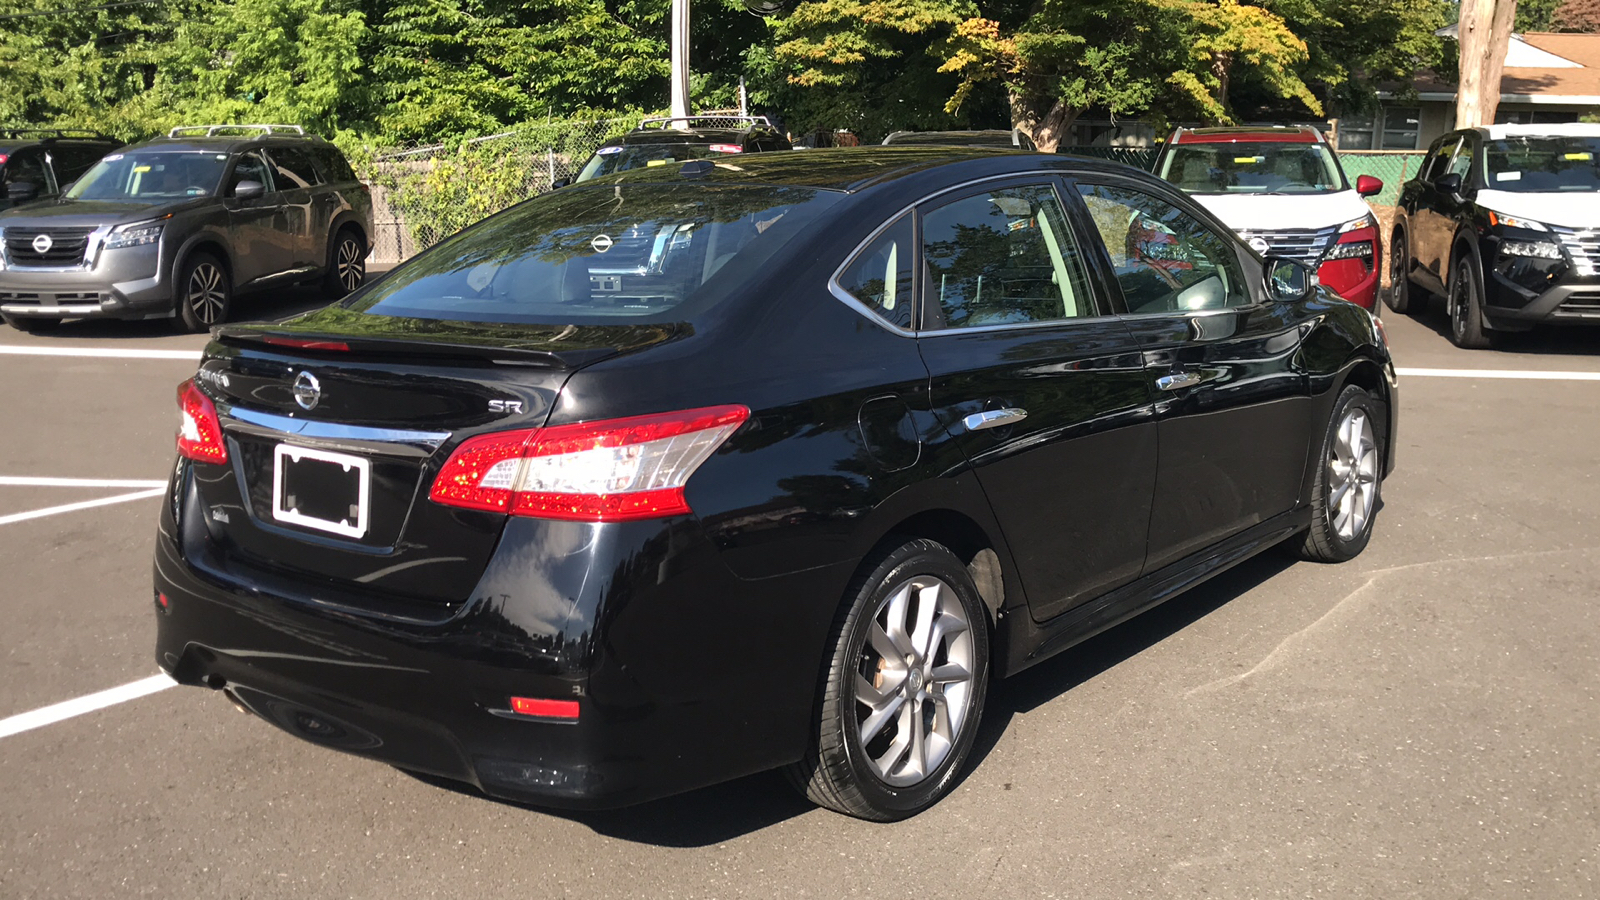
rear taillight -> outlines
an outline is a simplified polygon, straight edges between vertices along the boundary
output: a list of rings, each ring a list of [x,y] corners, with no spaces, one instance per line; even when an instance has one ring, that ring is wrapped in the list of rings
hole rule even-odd
[[[178,401],[182,417],[177,438],[177,450],[181,456],[196,461],[219,464],[227,462],[228,456],[217,411],[211,400],[202,393],[192,379],[182,383],[178,389]]]
[[[283,346],[298,349],[345,352],[349,352],[349,346],[346,342],[312,339],[307,339],[271,336],[266,336],[261,339],[268,345]]]
[[[690,513],[683,488],[691,475],[750,415],[744,406],[720,406],[669,413],[481,435],[465,440],[451,455],[432,484],[430,500],[446,505],[533,517],[593,522],[643,519]]]

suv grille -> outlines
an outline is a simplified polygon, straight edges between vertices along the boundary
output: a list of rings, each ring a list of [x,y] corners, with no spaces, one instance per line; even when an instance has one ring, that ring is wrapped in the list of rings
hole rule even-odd
[[[1573,259],[1575,273],[1581,276],[1591,276],[1600,272],[1600,230],[1580,230],[1551,226],[1551,229]]]
[[[15,229],[7,228],[5,232],[5,248],[10,264],[19,267],[60,267],[75,266],[82,263],[91,228],[55,228]],[[50,247],[42,253],[35,249],[35,242],[42,233],[50,238]]]
[[[1292,229],[1278,230],[1238,230],[1239,236],[1248,243],[1257,237],[1267,242],[1269,254],[1293,259],[1314,268],[1318,261],[1337,237],[1337,227],[1332,226],[1319,230]]]

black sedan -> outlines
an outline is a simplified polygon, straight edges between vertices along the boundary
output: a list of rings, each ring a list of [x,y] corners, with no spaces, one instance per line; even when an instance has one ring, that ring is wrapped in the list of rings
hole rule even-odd
[[[1414,178],[1404,184],[1396,210],[1391,242],[1391,308],[1402,313],[1423,311],[1429,293],[1444,294],[1454,344],[1464,348],[1487,348],[1501,335],[1544,325],[1600,324],[1600,124],[1500,125],[1456,131],[1435,140]]]
[[[1317,288],[1298,262],[1260,259],[1185,195],[1147,174],[1097,161],[952,148],[877,148],[686,162],[603,178],[528,201],[464,231],[330,308],[280,323],[219,329],[195,378],[179,387],[179,455],[160,522],[154,571],[159,665],[179,682],[224,690],[233,702],[305,740],[551,807],[614,807],[781,766],[814,802],[866,819],[897,820],[929,807],[950,789],[973,743],[989,683],[1064,650],[1263,550],[1285,544],[1311,560],[1345,561],[1367,545],[1394,450],[1397,385],[1382,333],[1370,313]]]

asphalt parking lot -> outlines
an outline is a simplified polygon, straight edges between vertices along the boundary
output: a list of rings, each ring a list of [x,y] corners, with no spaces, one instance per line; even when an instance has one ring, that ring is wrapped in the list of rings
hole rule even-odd
[[[48,337],[0,329],[0,573],[0,898],[233,897],[1255,897],[1595,898],[1600,895],[1600,486],[1593,462],[1600,442],[1600,331],[1536,335],[1501,353],[1452,349],[1440,315],[1385,318],[1404,383],[1400,459],[1368,552],[1345,566],[1321,566],[1269,555],[993,689],[975,763],[961,787],[933,811],[900,825],[870,825],[809,807],[769,774],[632,809],[593,815],[562,815],[498,802],[297,741],[202,689],[161,689],[152,655],[150,556],[158,486],[173,458],[174,391],[205,339],[173,335],[163,324],[73,324]],[[133,683],[148,693],[25,730],[37,710]],[[240,310],[264,316],[305,307],[308,298],[286,297]]]

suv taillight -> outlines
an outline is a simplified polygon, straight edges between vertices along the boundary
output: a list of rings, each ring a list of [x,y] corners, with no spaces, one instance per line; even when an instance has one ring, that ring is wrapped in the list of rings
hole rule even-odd
[[[177,436],[177,450],[181,456],[195,461],[219,464],[228,462],[228,455],[218,415],[213,402],[200,391],[191,378],[179,386],[177,396],[182,418]]]
[[[430,499],[443,505],[507,513],[520,516],[594,522],[644,519],[690,513],[683,488],[689,478],[750,416],[745,406],[721,406],[643,416],[480,435],[464,441],[451,455],[432,484]]]

